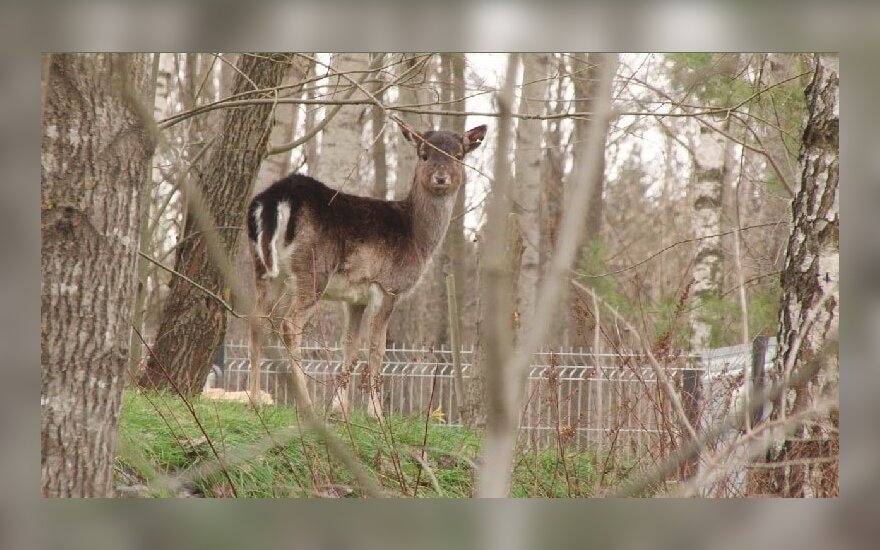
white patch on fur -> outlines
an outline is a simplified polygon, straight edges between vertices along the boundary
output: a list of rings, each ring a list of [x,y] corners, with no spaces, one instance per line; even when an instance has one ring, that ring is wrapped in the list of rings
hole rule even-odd
[[[273,278],[278,276],[280,272],[280,260],[278,250],[278,237],[285,232],[290,216],[290,207],[287,202],[281,201],[278,205],[276,228],[271,237],[269,249],[271,263],[271,267],[268,271],[269,276]]]
[[[257,229],[255,238],[256,248],[256,253],[261,263],[265,266],[266,264],[265,259],[263,255],[262,242],[263,233],[262,228],[262,205],[258,204],[254,210],[253,215],[253,220]]]

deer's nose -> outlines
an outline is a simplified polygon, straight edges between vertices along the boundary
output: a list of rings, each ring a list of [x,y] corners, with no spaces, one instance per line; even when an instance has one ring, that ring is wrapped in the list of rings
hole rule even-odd
[[[435,184],[440,185],[444,185],[448,182],[448,177],[444,174],[436,174],[434,175],[433,176],[433,180]]]

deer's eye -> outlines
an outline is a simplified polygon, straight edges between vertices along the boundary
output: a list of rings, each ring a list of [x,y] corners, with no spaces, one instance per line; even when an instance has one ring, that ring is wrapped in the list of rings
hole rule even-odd
[[[427,151],[423,149],[420,154],[420,158],[424,161],[427,161],[428,157],[428,153]]]

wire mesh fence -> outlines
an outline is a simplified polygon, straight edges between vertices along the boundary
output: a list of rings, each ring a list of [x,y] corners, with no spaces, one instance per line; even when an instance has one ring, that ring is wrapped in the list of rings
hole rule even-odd
[[[563,444],[593,449],[620,460],[656,462],[665,457],[681,443],[683,434],[672,416],[672,407],[658,383],[656,372],[644,356],[631,352],[595,353],[586,349],[566,348],[536,352],[529,368],[520,420],[520,442],[535,447]],[[423,417],[433,412],[448,426],[461,426],[454,386],[452,350],[447,347],[425,348],[391,344],[386,351],[381,370],[383,409],[392,414]],[[694,424],[705,426],[728,413],[743,367],[749,365],[749,350],[744,345],[701,353],[665,358],[662,367],[683,399]],[[310,395],[319,407],[328,407],[339,387],[342,358],[341,346],[305,345],[302,350],[304,370]],[[289,359],[282,346],[264,346],[261,387],[271,393],[277,404],[292,404],[293,396]],[[247,389],[249,366],[247,342],[226,342],[220,385],[229,392]],[[352,373],[348,391],[352,406],[366,409],[367,392],[359,390],[365,365],[362,359]],[[461,356],[463,376],[466,382],[472,375],[474,350],[462,349]]]

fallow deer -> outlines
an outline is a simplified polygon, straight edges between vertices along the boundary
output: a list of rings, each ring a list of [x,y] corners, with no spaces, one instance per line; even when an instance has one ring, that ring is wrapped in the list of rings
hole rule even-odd
[[[294,173],[276,182],[253,199],[248,209],[247,224],[257,289],[256,309],[251,321],[250,342],[250,392],[259,396],[261,336],[269,285],[274,281],[283,281],[290,298],[282,324],[282,339],[292,359],[293,386],[298,407],[312,408],[302,371],[301,346],[303,331],[320,299],[344,302],[346,320],[341,381],[337,396],[339,406],[347,407],[347,386],[350,373],[356,365],[364,319],[369,318],[369,350],[367,368],[364,376],[370,390],[369,402],[372,414],[381,415],[378,391],[388,323],[395,303],[415,287],[448,229],[456,196],[464,180],[462,158],[481,144],[486,134],[486,125],[470,129],[462,136],[450,131],[428,131],[420,133],[403,128],[403,136],[417,148],[418,159],[409,195],[402,200],[393,201],[357,196],[337,191],[308,176]],[[364,316],[368,306],[372,315]]]

